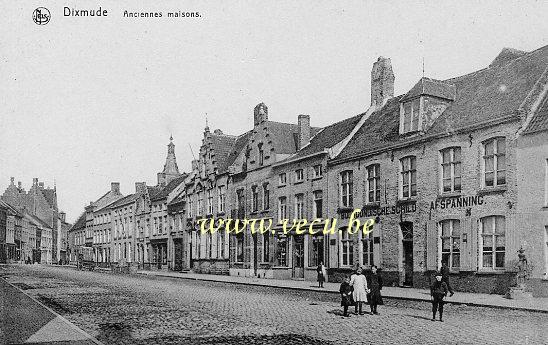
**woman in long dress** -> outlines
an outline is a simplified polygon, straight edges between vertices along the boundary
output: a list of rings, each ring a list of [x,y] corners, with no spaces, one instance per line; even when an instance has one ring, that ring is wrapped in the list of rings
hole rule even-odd
[[[353,298],[355,302],[355,309],[356,315],[359,311],[359,315],[365,315],[362,311],[362,307],[363,303],[367,301],[367,297],[368,289],[366,277],[362,273],[363,271],[361,267],[357,269],[356,273],[351,276],[350,286],[354,287],[353,288]]]
[[[323,288],[323,283],[325,282],[327,274],[325,266],[323,264],[321,261],[317,268],[317,280],[320,288]]]

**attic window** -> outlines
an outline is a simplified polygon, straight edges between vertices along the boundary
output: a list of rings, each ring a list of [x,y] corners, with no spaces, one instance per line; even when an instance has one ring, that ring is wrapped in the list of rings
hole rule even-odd
[[[419,120],[420,98],[416,98],[403,104],[403,133],[415,132],[419,130]]]

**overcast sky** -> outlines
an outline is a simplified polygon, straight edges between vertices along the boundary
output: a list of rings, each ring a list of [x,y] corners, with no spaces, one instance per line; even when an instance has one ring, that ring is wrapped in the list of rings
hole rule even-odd
[[[396,94],[405,93],[422,75],[422,61],[424,57],[426,76],[441,79],[462,75],[487,66],[504,46],[529,51],[548,44],[547,2],[455,2],[425,1],[415,2],[359,1],[342,3],[331,1],[273,1],[267,2],[165,1],[160,4],[131,1],[79,1],[75,2],[33,1],[18,2],[1,0],[2,15],[0,50],[0,194],[6,188],[12,175],[28,190],[34,176],[52,187],[56,180],[60,208],[66,211],[68,220],[73,222],[91,200],[95,200],[109,189],[111,181],[120,181],[123,194],[133,193],[136,180],[156,184],[156,173],[163,169],[169,136],[173,134],[179,168],[188,172],[192,157],[189,144],[198,152],[207,113],[211,130],[218,128],[229,134],[240,134],[251,128],[253,107],[262,100],[269,108],[269,118],[276,121],[296,122],[298,114],[310,114],[312,126],[323,126],[365,111],[370,104],[370,75],[372,64],[380,56],[390,57],[394,69]],[[87,9],[101,7],[108,10],[107,18],[63,17],[63,7],[71,3],[85,4]],[[47,7],[53,15],[50,24],[39,26],[32,21],[32,11],[39,6]],[[123,18],[123,11],[163,11],[162,19]],[[167,11],[199,11],[202,18],[166,18]]]

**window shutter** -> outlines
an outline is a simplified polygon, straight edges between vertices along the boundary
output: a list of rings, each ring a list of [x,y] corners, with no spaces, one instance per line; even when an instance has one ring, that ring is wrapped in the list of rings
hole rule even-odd
[[[426,233],[427,235],[427,265],[426,263],[427,270],[437,270],[438,244],[438,238],[439,238],[437,225],[435,221],[427,221],[427,229]]]
[[[478,263],[481,258],[479,256],[479,247],[478,249],[479,241],[479,227],[480,225],[477,217],[470,217],[470,224],[469,231],[468,240],[470,247],[470,266],[471,270],[476,271],[478,268]]]
[[[212,249],[211,258],[218,258],[218,241],[219,235],[216,231],[215,235],[214,233],[211,238],[212,242]]]
[[[472,268],[472,262],[474,257],[476,257],[472,255],[472,242],[476,241],[472,236],[472,221],[470,217],[466,217],[461,220],[461,230],[460,253],[460,269],[464,271],[470,271]],[[462,241],[464,237],[468,238],[466,244]]]

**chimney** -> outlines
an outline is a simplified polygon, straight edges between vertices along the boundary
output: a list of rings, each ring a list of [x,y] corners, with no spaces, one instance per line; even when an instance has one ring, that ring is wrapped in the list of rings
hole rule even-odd
[[[114,194],[119,194],[120,192],[120,183],[118,182],[111,182],[111,192],[116,193]]]
[[[66,217],[66,213],[62,211],[59,213],[59,217],[63,223],[64,221],[65,223]]]
[[[33,178],[33,187],[38,185],[38,178]]]
[[[298,115],[298,137],[299,143],[298,148],[300,149],[309,143],[311,135],[310,119],[310,115],[306,115],[300,114],[302,115]]]
[[[22,188],[22,182],[20,181],[18,181],[18,188],[21,192]]]
[[[39,182],[38,185],[40,189],[43,189],[44,187],[44,182]]]
[[[137,194],[140,190],[146,186],[146,183],[144,182],[135,182],[135,190]]]
[[[383,105],[386,100],[394,96],[394,79],[395,79],[391,64],[391,60],[388,58],[381,57],[373,64],[371,75],[371,106],[379,107]]]
[[[268,120],[268,107],[262,102],[255,106],[254,111],[254,125],[256,126],[262,123],[263,122]]]
[[[10,185],[14,185],[14,177],[10,177]]]

